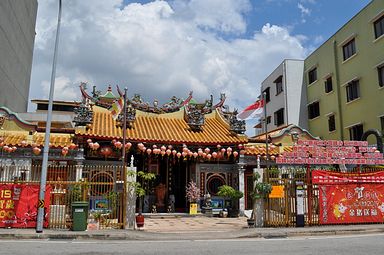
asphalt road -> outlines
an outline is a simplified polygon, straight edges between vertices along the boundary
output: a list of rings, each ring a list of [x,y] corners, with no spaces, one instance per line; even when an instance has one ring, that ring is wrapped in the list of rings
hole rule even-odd
[[[25,255],[66,254],[87,254],[91,255],[108,254],[138,254],[142,255],[153,254],[181,255],[188,254],[194,254],[198,255],[212,254],[216,255],[269,254],[299,255],[304,254],[339,254],[343,255],[382,254],[384,249],[383,234],[373,234],[369,235],[365,235],[318,237],[312,237],[272,239],[233,239],[211,240],[148,241],[113,241],[93,240],[89,241],[59,240],[0,240],[0,255],[16,255],[21,254]]]

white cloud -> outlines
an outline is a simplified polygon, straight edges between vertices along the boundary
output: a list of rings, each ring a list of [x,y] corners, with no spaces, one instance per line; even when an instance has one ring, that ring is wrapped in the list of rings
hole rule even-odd
[[[304,7],[305,6],[300,3],[298,3],[297,7],[300,9],[302,17],[306,16],[310,16],[311,12],[312,11],[308,8]]]
[[[90,87],[96,85],[99,90],[105,91],[108,84],[114,85],[127,86],[129,94],[140,93],[145,101],[151,101],[156,98],[163,104],[173,95],[185,98],[192,89],[196,100],[207,100],[212,93],[216,101],[222,92],[227,94],[227,105],[241,109],[254,101],[260,93],[260,83],[286,58],[304,58],[307,52],[302,45],[303,37],[291,35],[287,28],[266,24],[250,38],[240,37],[247,27],[243,14],[252,7],[247,0],[196,0],[156,1],[145,4],[132,4],[122,7],[122,0],[65,0],[63,4],[62,30],[60,39],[55,96],[56,100],[72,100],[80,98],[79,85],[80,81],[87,81]],[[53,0],[39,1],[33,69],[30,98],[48,99],[47,83],[50,79],[51,67],[57,16],[57,1]],[[227,34],[232,40],[225,40]]]

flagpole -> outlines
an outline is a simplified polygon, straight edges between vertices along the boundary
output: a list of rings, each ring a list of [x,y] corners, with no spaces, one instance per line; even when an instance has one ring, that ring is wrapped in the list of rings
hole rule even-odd
[[[127,177],[125,160],[126,148],[125,149],[126,139],[126,103],[127,87],[125,87],[124,90],[124,94],[123,98],[124,102],[123,109],[124,113],[123,114],[123,131],[122,129],[123,135],[123,140],[122,155],[121,160],[122,158],[123,175],[124,181],[124,195],[123,210],[124,214],[126,212],[127,202],[126,196],[127,192],[126,189]],[[123,225],[126,226],[127,218],[125,215],[123,218]]]
[[[266,155],[266,167],[268,170],[269,166],[269,156],[268,139],[267,122],[267,112],[266,103],[267,105],[266,98],[266,92],[263,92],[264,110],[264,119],[265,137]]]

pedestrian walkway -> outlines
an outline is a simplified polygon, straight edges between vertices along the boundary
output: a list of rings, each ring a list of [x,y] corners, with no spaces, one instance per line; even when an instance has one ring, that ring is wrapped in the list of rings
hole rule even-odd
[[[198,215],[199,216],[185,217],[176,217],[162,216],[160,215],[156,217],[149,217],[145,218],[145,224],[143,229],[144,231],[162,233],[189,232],[219,232],[238,231],[242,229],[247,228],[247,222],[246,217],[231,218],[207,217]]]
[[[197,240],[220,239],[251,238],[285,238],[303,236],[325,236],[342,235],[373,234],[384,233],[384,224],[344,225],[314,226],[310,226],[298,228],[293,227],[287,228],[248,228],[246,217],[230,218],[206,217],[202,215],[195,216],[183,215],[167,215],[158,214],[156,215],[146,215],[144,228],[137,230],[124,230],[120,229],[77,231],[62,230],[44,229],[43,233],[36,233],[35,229],[0,229],[0,239],[26,239],[65,240]]]

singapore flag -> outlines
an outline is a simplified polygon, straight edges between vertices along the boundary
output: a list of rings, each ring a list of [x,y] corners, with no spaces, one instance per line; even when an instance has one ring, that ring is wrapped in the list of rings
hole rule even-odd
[[[245,120],[259,118],[263,112],[264,102],[264,100],[259,100],[252,104],[247,107],[241,112],[237,115],[237,118],[243,120]]]

